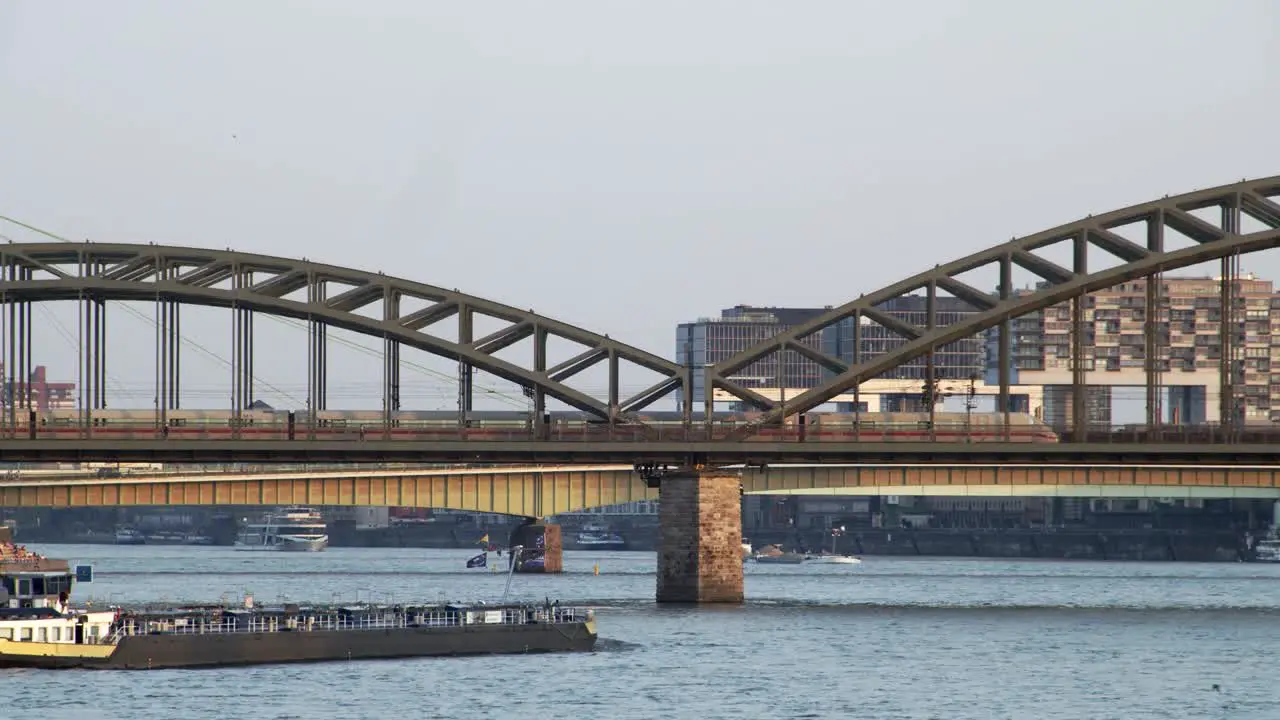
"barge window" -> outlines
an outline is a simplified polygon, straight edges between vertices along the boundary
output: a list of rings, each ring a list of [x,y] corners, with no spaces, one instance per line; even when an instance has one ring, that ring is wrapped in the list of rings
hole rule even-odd
[[[0,631],[0,639],[7,640],[13,640],[13,630],[10,628],[2,628]]]
[[[71,576],[67,575],[61,575],[44,578],[44,591],[43,593],[38,590],[35,594],[44,594],[54,596],[59,595],[63,592],[71,592]]]
[[[18,631],[20,632],[19,641],[26,641],[28,642],[32,640],[32,627],[23,627]]]

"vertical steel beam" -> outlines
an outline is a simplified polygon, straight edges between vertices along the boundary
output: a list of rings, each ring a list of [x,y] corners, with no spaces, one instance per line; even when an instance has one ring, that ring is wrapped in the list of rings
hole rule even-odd
[[[32,317],[33,303],[29,301],[23,301],[23,321],[20,338],[24,358],[22,369],[23,373],[25,406],[29,413],[33,410],[32,375],[34,367],[33,360],[33,347],[32,336],[33,328]],[[32,281],[34,272],[31,268],[23,268],[23,281]]]
[[[231,370],[231,436],[238,439],[241,435],[244,387],[243,383],[244,363],[244,313],[235,298],[242,286],[242,277],[238,263],[232,262],[232,286],[233,298],[231,304],[232,317],[231,328],[232,337]]]
[[[785,385],[786,381],[784,369],[787,349],[784,342],[781,347],[775,354],[775,376],[774,381],[779,393],[778,407],[781,411],[778,421],[779,427],[785,427],[786,421],[786,415],[785,411],[786,401]]]
[[[713,431],[714,397],[716,379],[718,374],[713,366],[704,362],[703,373],[703,398],[704,424],[707,434],[708,441]]]
[[[176,300],[167,300],[164,306],[167,313],[165,340],[166,347],[165,351],[167,380],[166,382],[167,394],[165,399],[168,409],[179,409],[181,405],[181,342],[182,338],[181,329],[181,303]]]
[[[3,382],[3,390],[5,437],[13,437],[16,430],[13,402],[12,363],[8,359],[12,346],[11,334],[12,330],[11,315],[13,308],[7,292],[8,281],[10,280],[10,266],[8,256],[0,251],[0,282],[0,301],[0,363],[3,363],[3,371],[0,375]]]
[[[1011,319],[1005,316],[1000,322],[997,333],[997,358],[998,366],[997,370],[999,390],[997,411],[1003,413],[1002,424],[1006,441],[1010,439],[1011,411],[1010,389],[1012,374],[1011,346],[1012,345]],[[999,296],[1002,303],[1009,300],[1013,294],[1012,267],[1012,254],[1006,253],[1000,260]]]
[[[255,400],[254,373],[254,324],[255,312],[250,308],[242,308],[243,319],[242,324],[243,341],[242,374],[242,408],[249,408]],[[252,286],[252,277],[250,274],[245,281],[245,287]]]
[[[309,439],[314,439],[319,413],[326,407],[326,362],[327,336],[324,322],[309,314],[307,318],[308,328],[308,350],[307,365],[308,387],[307,395],[308,433]],[[312,271],[308,271],[308,305],[318,306],[324,303],[326,296],[326,281]]]
[[[1239,295],[1239,253],[1234,253],[1221,259],[1220,296],[1220,423],[1225,434],[1232,434],[1237,430],[1244,413],[1244,408],[1237,395],[1238,375],[1237,360],[1237,299]],[[1237,235],[1239,230],[1239,207],[1238,198],[1224,202],[1221,208],[1221,228],[1227,235]]]
[[[534,330],[534,348],[533,369],[536,374],[545,375],[547,368],[547,347],[549,334],[543,326],[535,321]],[[540,385],[533,388],[534,412],[536,419],[535,427],[541,428],[542,433],[539,437],[545,437],[550,428],[545,424],[546,406],[546,394]]]
[[[77,361],[77,399],[76,403],[77,417],[76,427],[78,437],[86,438],[90,414],[88,406],[91,391],[87,379],[87,369],[90,365],[87,350],[86,334],[90,314],[88,308],[89,302],[83,289],[77,292],[76,306],[77,316],[76,351]],[[87,276],[86,259],[82,248],[77,254],[77,278],[83,278]]]
[[[399,378],[400,364],[400,343],[383,332],[383,437],[389,440],[395,414],[399,409],[400,382]],[[388,324],[394,323],[399,318],[401,295],[388,286],[384,287],[383,300],[383,321]]]
[[[1071,356],[1072,360],[1072,425],[1075,442],[1084,442],[1088,429],[1087,398],[1085,344],[1087,308],[1086,294],[1082,293],[1072,299],[1072,320],[1073,326]],[[1073,239],[1073,271],[1079,275],[1087,274],[1087,254],[1088,246],[1085,234],[1082,230]]]
[[[468,362],[459,358],[458,415],[458,429],[464,428],[473,408],[474,388],[474,369]],[[458,343],[463,346],[470,345],[474,340],[474,311],[468,306],[462,303],[458,310]],[[531,418],[532,426],[536,427],[539,421],[535,418]]]
[[[154,368],[155,366],[153,402],[154,429],[158,436],[163,437],[167,426],[167,415],[168,399],[166,381],[168,376],[165,355],[165,349],[168,345],[167,316],[167,304],[157,286],[154,303],[155,319]],[[157,255],[154,260],[156,264],[156,286],[162,285],[167,278],[168,270],[161,258]]]
[[[935,348],[931,346],[926,355],[926,382],[928,386],[926,397],[929,403],[928,411],[930,434],[930,440],[936,439],[935,426],[936,416],[938,380],[936,376]],[[927,286],[926,295],[926,324],[927,332],[932,332],[936,327],[937,292],[936,281],[930,280]]]
[[[686,367],[682,369],[681,391],[682,423],[686,431],[692,426],[693,383],[694,371],[689,353],[686,353]]]
[[[1146,278],[1144,363],[1146,374],[1146,423],[1149,429],[1157,429],[1163,422],[1162,383],[1164,344],[1161,337],[1169,326],[1170,319],[1164,318],[1163,287],[1162,274],[1157,273]],[[1162,253],[1164,249],[1164,220],[1162,211],[1156,210],[1147,220],[1147,249],[1153,253]]]
[[[19,340],[22,359],[20,367],[22,387],[23,405],[29,416],[33,408],[33,404],[31,376],[33,371],[32,312],[32,301],[24,300],[21,304],[20,317]],[[20,274],[22,281],[30,281],[34,277],[32,268],[23,267]]]
[[[94,330],[95,359],[96,363],[95,374],[95,396],[93,405],[94,409],[103,409],[107,408],[106,395],[107,339],[106,318],[107,318],[105,301],[101,298],[94,298],[93,303],[95,317]],[[103,268],[99,267],[98,272]]]
[[[608,390],[609,423],[611,428],[617,424],[617,417],[619,408],[620,386],[619,358],[615,348],[610,348],[608,352],[608,373],[609,377]]]
[[[852,335],[852,349],[850,367],[856,367],[860,365],[862,360],[862,334],[861,311],[855,311],[852,317],[853,324]],[[860,435],[860,420],[861,408],[860,381],[853,386],[854,404],[854,440],[858,442]]]

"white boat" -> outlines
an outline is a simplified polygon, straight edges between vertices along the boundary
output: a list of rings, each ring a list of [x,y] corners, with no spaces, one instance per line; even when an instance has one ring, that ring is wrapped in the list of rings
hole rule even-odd
[[[1276,538],[1261,539],[1255,544],[1254,551],[1254,559],[1258,562],[1267,562],[1280,563],[1280,539]]]
[[[139,545],[146,544],[146,537],[140,532],[132,528],[126,527],[122,527],[116,529],[115,536],[115,544],[128,545]]]
[[[311,508],[297,507],[287,507],[266,514],[262,522],[246,525],[236,540],[235,546],[237,550],[316,552],[324,550],[328,544],[327,525],[319,512]]]
[[[858,558],[851,555],[844,555],[838,554],[836,544],[837,538],[845,534],[846,528],[843,526],[833,527],[831,531],[832,541],[832,546],[829,552],[825,549],[815,555],[810,555],[805,558],[807,562],[818,564],[839,564],[850,565],[861,564],[862,561]]]
[[[861,564],[862,561],[858,558],[853,556],[835,555],[817,555],[806,558],[806,562],[814,564],[841,564],[850,565]]]
[[[597,524],[586,524],[575,537],[577,549],[584,550],[627,550],[626,540],[620,534],[611,531],[605,526]]]
[[[752,546],[748,540],[744,538],[741,545],[742,547],[742,556],[744,561],[748,559],[752,556],[753,551]]]

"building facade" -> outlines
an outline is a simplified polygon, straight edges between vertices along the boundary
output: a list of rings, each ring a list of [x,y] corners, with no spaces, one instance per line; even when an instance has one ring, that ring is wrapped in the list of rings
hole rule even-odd
[[[4,374],[4,367],[0,363],[0,377],[4,377],[4,391],[0,398],[0,407],[7,407],[15,403],[20,407],[31,407],[38,410],[74,409],[77,405],[76,384],[66,382],[56,383],[47,381],[47,370],[45,366],[36,366],[26,382],[15,378],[10,378]]]
[[[697,368],[723,361],[733,355],[827,312],[831,308],[762,308],[741,305],[722,311],[721,316],[678,325],[675,360],[682,365]],[[846,318],[803,340],[805,344],[851,364],[856,357],[866,360],[900,347],[907,340],[884,327],[863,318],[860,333],[855,334],[853,318]],[[732,377],[735,381],[748,388],[773,388],[802,389],[814,387],[830,377],[832,371],[793,351],[787,351],[782,354],[780,367],[778,353],[747,366]],[[984,367],[985,344],[976,336],[942,346],[934,353],[935,377],[940,380],[967,380],[980,377]],[[883,379],[919,382],[899,384],[911,392],[886,394],[878,410],[912,410],[920,401],[922,385],[927,373],[925,358],[919,358],[884,373]],[[927,325],[926,297],[913,295],[897,298],[881,305],[878,309],[900,320],[922,327]],[[971,305],[955,297],[937,298],[937,325],[944,326],[959,322],[975,311]],[[694,372],[694,401],[700,403],[703,396],[702,375]],[[860,342],[861,352],[854,352],[855,340]]]
[[[676,363],[698,369],[721,362],[746,349],[826,312],[827,308],[762,308],[740,305],[722,311],[719,318],[702,318],[697,321],[678,325],[676,336]],[[823,374],[819,365],[793,351],[782,352],[781,365],[777,353],[744,368],[733,376],[734,381],[748,388],[769,388],[778,387],[805,388],[817,385]],[[695,407],[700,406],[704,391],[702,372],[693,372],[693,394]],[[807,339],[804,343],[816,348],[821,346],[821,336]]]
[[[1220,372],[1222,361],[1220,284],[1218,278],[1165,278],[1161,280],[1161,302],[1156,323],[1165,422],[1180,424],[1218,422],[1221,393]],[[1146,339],[1150,326],[1146,314],[1146,279],[1138,279],[1093,294],[1085,299],[1083,311],[1084,365],[1090,423],[1110,423],[1113,389],[1146,387]],[[1272,375],[1272,363],[1280,363],[1280,299],[1271,282],[1247,274],[1239,280],[1233,319],[1236,325],[1233,383],[1241,420],[1250,423],[1280,421],[1280,373]],[[1072,378],[1071,348],[1073,317],[1070,301],[1012,320],[1011,382],[1016,385],[1043,385],[1045,420],[1069,422]],[[996,382],[998,357],[996,328],[988,331],[986,383]]]

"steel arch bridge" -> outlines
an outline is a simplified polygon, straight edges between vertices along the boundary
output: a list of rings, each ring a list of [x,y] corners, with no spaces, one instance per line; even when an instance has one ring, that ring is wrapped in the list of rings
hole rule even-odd
[[[1170,197],[1095,216],[998,245],[871,292],[715,365],[698,371],[592,332],[527,311],[458,292],[385,275],[312,262],[239,252],[137,244],[45,243],[0,245],[0,307],[7,324],[7,380],[29,376],[33,302],[79,300],[81,311],[83,433],[69,440],[46,440],[14,434],[16,403],[8,404],[8,433],[0,441],[0,459],[119,457],[111,442],[94,437],[89,417],[105,405],[105,301],[149,301],[157,304],[157,416],[179,406],[181,377],[178,353],[181,304],[219,307],[233,310],[232,413],[242,412],[253,400],[253,316],[260,313],[303,320],[309,325],[308,413],[326,408],[326,327],[334,326],[384,341],[384,420],[399,407],[399,346],[405,345],[459,362],[460,414],[472,407],[471,371],[480,369],[525,387],[540,419],[550,397],[604,421],[610,434],[556,449],[557,457],[673,457],[730,462],[767,458],[850,458],[869,452],[883,456],[936,454],[944,448],[842,443],[803,453],[792,446],[771,455],[765,444],[749,445],[752,435],[817,407],[896,366],[932,353],[941,346],[998,326],[1000,407],[1009,410],[1010,319],[1070,300],[1080,323],[1085,295],[1127,281],[1214,260],[1223,260],[1222,307],[1232,308],[1239,254],[1280,246],[1279,175]],[[732,378],[745,367],[780,352],[795,352],[831,371],[831,379],[784,402],[771,400]],[[856,340],[864,319],[904,337],[904,344],[886,353],[847,362],[803,342],[824,328],[852,318]],[[693,427],[692,373],[705,372],[704,408],[711,411],[715,391],[722,391],[764,411],[759,418],[719,437],[712,430]],[[451,446],[441,457],[503,457],[507,462],[538,461],[537,444],[556,445],[554,437],[511,438],[508,457],[496,443]],[[682,396],[684,433],[657,437],[634,414],[677,391]],[[880,308],[885,302],[923,289],[927,296],[928,318],[923,326],[903,322]],[[618,368],[625,361],[658,373],[661,380],[635,395],[623,397]],[[609,380],[605,398],[577,390],[565,381],[601,362],[608,362]],[[941,326],[936,313],[939,291],[964,300],[978,311],[955,324]],[[964,273],[991,267],[999,274],[998,291],[990,294],[960,279]],[[580,345],[577,355],[549,366],[546,347],[552,337]],[[532,357],[523,363],[502,359],[496,353],[533,337]],[[1014,291],[1013,268],[1023,268],[1044,280],[1034,291]],[[1059,244],[1070,248],[1073,261],[1067,268],[1036,253]],[[474,338],[475,318],[490,317],[506,324],[498,331]],[[1107,252],[1118,265],[1089,269],[1089,248]],[[1083,408],[1084,363],[1074,362],[1076,408]],[[1159,283],[1147,283],[1148,323],[1159,305]],[[1194,246],[1172,249],[1164,242],[1169,230],[1192,240]],[[1148,387],[1158,382],[1159,364],[1148,346]],[[1118,229],[1141,224],[1143,243],[1125,238]],[[456,318],[456,333],[445,337],[430,326]],[[137,446],[129,457],[160,457],[160,447]],[[1073,333],[1072,358],[1083,358],[1084,332]],[[403,458],[414,444],[398,442],[385,448]],[[377,445],[366,444],[350,457],[377,457]],[[1235,340],[1223,322],[1224,363]],[[272,453],[258,444],[243,457],[268,458]],[[326,458],[343,456],[342,446],[328,443]],[[1225,419],[1230,378],[1223,372]],[[1073,413],[1077,432],[1083,428],[1084,413]],[[1245,233],[1245,218],[1264,229]],[[638,432],[613,434],[616,426],[634,427]],[[648,453],[639,447],[657,443],[665,449]],[[1160,341],[1148,331],[1148,344]]]
[[[999,407],[1007,409],[1011,369],[1009,320],[1068,300],[1074,302],[1073,317],[1082,322],[1081,302],[1088,293],[1212,260],[1223,260],[1222,307],[1230,307],[1239,263],[1231,261],[1242,254],[1280,246],[1280,205],[1273,199],[1280,195],[1280,175],[1168,197],[1086,218],[1025,237],[1015,239],[934,268],[862,296],[705,369],[705,404],[710,409],[717,388],[766,412],[754,425],[767,425],[810,410],[903,363],[927,355],[940,346],[999,326]],[[817,363],[835,375],[828,380],[784,402],[771,400],[733,380],[732,375],[753,363],[783,351],[792,351]],[[852,364],[802,342],[827,327],[846,319],[853,319],[855,354],[862,318],[884,327],[907,340],[901,347],[871,358],[854,357]],[[903,322],[878,308],[887,302],[920,290],[927,294],[926,326]],[[980,311],[956,324],[941,326],[937,321],[936,303],[939,289],[967,302]],[[1147,283],[1147,375],[1159,373],[1152,329],[1159,301],[1159,283]],[[998,293],[984,292],[957,278],[964,273],[985,268],[998,269]],[[1069,269],[1038,255],[1034,251],[1061,244],[1070,245],[1073,261]],[[1012,276],[1014,265],[1031,272],[1043,281],[1034,291],[1015,293]],[[1073,332],[1074,387],[1079,394],[1083,389],[1082,332]],[[1119,261],[1115,266],[1090,271],[1088,248],[1096,247]],[[1114,232],[1118,227],[1142,224],[1146,241],[1140,245]],[[1194,241],[1194,247],[1166,249],[1166,230],[1172,230]],[[1241,219],[1247,215],[1266,229],[1249,233],[1241,232]],[[1215,223],[1194,212],[1215,209],[1220,215]],[[1235,337],[1224,331],[1222,337],[1225,359]],[[1083,396],[1077,395],[1075,408],[1084,407]],[[1083,423],[1084,413],[1075,413],[1075,423]],[[753,428],[743,428],[737,435],[747,435]]]

